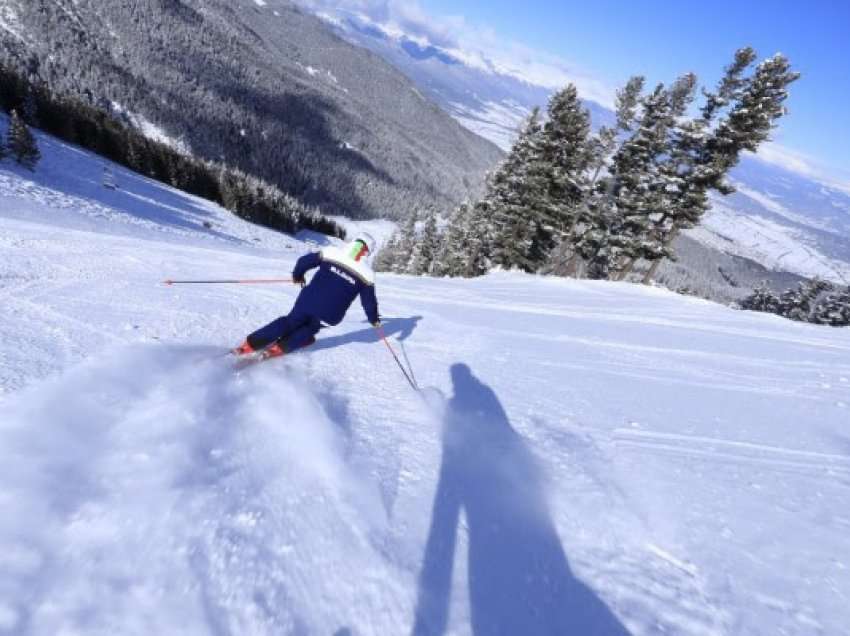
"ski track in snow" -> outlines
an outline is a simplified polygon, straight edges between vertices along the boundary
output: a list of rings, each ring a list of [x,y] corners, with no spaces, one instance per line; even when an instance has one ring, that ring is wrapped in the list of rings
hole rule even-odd
[[[847,634],[850,580],[850,331],[803,325],[638,286],[499,274],[469,282],[380,275],[378,293],[387,332],[400,354],[406,353],[428,398],[426,406],[409,388],[355,304],[345,322],[322,333],[311,350],[235,372],[224,350],[289,307],[297,291],[289,286],[162,286],[161,279],[285,275],[306,245],[243,223],[218,208],[116,169],[124,195],[79,186],[79,179],[96,179],[103,162],[44,139],[45,171],[32,175],[0,167],[0,531],[0,634],[475,634]]]

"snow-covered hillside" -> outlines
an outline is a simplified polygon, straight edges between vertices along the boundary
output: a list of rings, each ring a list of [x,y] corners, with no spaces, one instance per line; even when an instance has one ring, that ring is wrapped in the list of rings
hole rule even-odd
[[[689,232],[692,237],[725,252],[749,258],[771,269],[791,272],[809,277],[819,277],[845,284],[850,283],[850,194],[751,157],[746,157],[731,177],[738,192],[728,197],[714,196],[712,207],[701,227]]]
[[[447,47],[432,43],[426,35],[410,33],[393,21],[384,22],[362,12],[316,0],[297,0],[298,4],[315,13],[335,28],[340,35],[355,44],[371,50],[407,75],[423,92],[468,129],[493,142],[505,151],[509,150],[523,121],[535,106],[545,106],[553,90],[561,87],[558,81],[536,81],[527,75],[529,68],[496,61],[480,53],[457,47]],[[595,101],[587,100],[586,105],[592,114],[595,126],[611,122],[615,119],[612,113]],[[567,78],[563,70],[556,73],[559,78]]]
[[[312,349],[236,373],[224,352],[253,328],[285,311],[298,291],[290,286],[162,286],[165,277],[202,278],[285,275],[306,244],[246,224],[213,206],[117,169],[118,192],[100,187],[101,162],[81,151],[41,138],[46,159],[35,176],[0,165],[0,626],[2,634],[531,634],[848,634],[850,575],[850,331],[810,326],[634,285],[573,281],[504,273],[471,281],[379,276],[378,297],[394,348],[406,354],[428,401],[412,391],[356,305],[342,324],[324,332]]]

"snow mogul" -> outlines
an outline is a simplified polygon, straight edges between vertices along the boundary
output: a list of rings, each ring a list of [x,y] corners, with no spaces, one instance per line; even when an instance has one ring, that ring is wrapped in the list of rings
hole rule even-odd
[[[298,259],[292,274],[292,280],[302,288],[290,313],[277,319],[247,336],[246,341],[232,352],[237,355],[247,355],[262,351],[264,357],[277,357],[315,343],[315,336],[323,326],[333,326],[340,323],[354,300],[358,295],[369,322],[375,327],[381,327],[374,282],[374,272],[368,263],[368,258],[375,249],[375,240],[369,233],[361,233],[345,249],[330,247],[319,252],[309,253]],[[307,285],[305,274],[315,268],[319,268]]]

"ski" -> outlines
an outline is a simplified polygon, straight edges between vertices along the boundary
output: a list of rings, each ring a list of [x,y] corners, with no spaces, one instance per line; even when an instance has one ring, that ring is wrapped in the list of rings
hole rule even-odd
[[[234,370],[239,371],[264,361],[283,356],[284,354],[280,347],[275,347],[274,344],[260,350],[249,354],[241,355],[235,354],[237,358],[234,363]],[[275,351],[269,351],[273,349]]]
[[[239,371],[255,364],[294,353],[296,351],[287,351],[285,345],[282,346],[277,343],[273,343],[262,349],[248,354],[240,354],[232,350],[228,353],[237,357],[234,366],[235,370]],[[300,349],[305,349],[316,342],[315,338],[311,338],[311,340],[304,346]]]

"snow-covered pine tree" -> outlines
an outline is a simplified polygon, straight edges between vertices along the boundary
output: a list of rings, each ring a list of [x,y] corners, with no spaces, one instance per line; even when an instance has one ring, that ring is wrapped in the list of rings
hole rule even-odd
[[[416,227],[419,220],[418,211],[414,210],[407,218],[400,231],[396,258],[392,268],[393,273],[410,273],[411,266],[417,239]]]
[[[825,281],[817,278],[801,282],[797,288],[788,290],[779,296],[778,314],[794,320],[808,322],[821,294],[826,291],[834,289],[833,285]]]
[[[394,231],[385,245],[379,250],[374,259],[373,266],[375,271],[384,272],[393,272],[395,265],[399,258],[400,248],[400,232]]]
[[[716,179],[721,182],[730,168],[736,165],[742,151],[757,152],[759,145],[769,139],[770,131],[776,126],[775,121],[786,113],[784,103],[788,96],[788,86],[799,78],[800,74],[790,70],[790,63],[783,55],[777,54],[758,65],[753,76],[746,83],[740,94],[739,100],[734,104],[726,118],[720,120],[714,134],[709,140],[707,150],[713,159],[719,174]]]
[[[695,226],[709,207],[708,194],[711,189],[724,194],[730,194],[735,190],[724,178],[737,163],[743,150],[756,152],[760,144],[767,140],[776,121],[785,113],[784,102],[788,95],[788,86],[799,78],[799,73],[791,71],[789,61],[781,53],[760,63],[751,77],[744,74],[756,59],[755,51],[748,47],[736,52],[734,61],[726,70],[716,92],[706,94],[706,102],[699,119],[680,122],[673,140],[670,155],[673,159],[667,172],[679,175],[677,187],[666,207],[672,214],[666,227],[662,241],[663,253],[669,253],[670,246],[681,230]],[[653,277],[661,260],[653,263],[643,279],[646,283]]]
[[[706,100],[701,112],[701,120],[706,123],[710,123],[715,120],[720,112],[726,108],[733,102],[739,99],[747,84],[745,73],[757,58],[757,52],[751,47],[743,47],[735,52],[733,62],[724,69],[724,75],[721,79],[715,92],[704,91]]]
[[[617,120],[614,128],[602,127],[589,142],[589,171],[591,175],[582,204],[577,206],[569,235],[554,252],[550,260],[550,270],[556,274],[568,276],[579,276],[587,273],[589,260],[596,254],[599,262],[593,268],[596,276],[606,269],[608,236],[616,217],[612,195],[615,184],[610,172],[612,158],[617,147],[617,136],[632,131],[637,115],[637,110],[644,84],[644,77],[634,76],[617,92],[615,104]]]
[[[766,281],[763,281],[760,285],[756,287],[750,295],[744,298],[738,303],[741,309],[755,311],[771,313],[779,313],[780,302],[778,296],[771,290]]]
[[[643,115],[638,129],[633,138],[642,138],[646,153],[640,173],[641,181],[636,199],[637,205],[625,210],[631,213],[632,231],[626,252],[627,260],[619,266],[618,279],[622,280],[628,277],[638,262],[654,262],[673,255],[664,239],[671,224],[669,220],[671,204],[670,197],[679,190],[681,178],[678,170],[668,168],[675,150],[672,143],[677,126],[694,100],[697,78],[690,73],[680,77],[668,88],[658,87],[655,92],[643,99]],[[624,220],[628,224],[630,219],[627,213]]]
[[[542,131],[539,109],[535,108],[527,119],[507,158],[488,179],[485,199],[492,207],[493,263],[508,269],[517,267],[526,271],[534,271],[541,263],[540,245],[534,241],[541,222],[541,211],[545,203],[546,189],[544,172],[545,168],[541,161],[540,154]]]
[[[132,169],[143,174],[150,174],[149,159],[144,151],[142,144],[143,142],[133,135],[126,135],[126,140],[123,144],[126,149],[126,165]]]
[[[494,240],[492,220],[493,214],[493,203],[485,199],[472,206],[464,221],[465,252],[462,257],[460,275],[466,277],[474,277],[483,275],[493,267],[492,257]]]
[[[410,266],[410,273],[417,275],[430,274],[438,268],[435,264],[439,248],[439,235],[437,225],[437,216],[436,212],[433,208],[429,208],[425,214],[425,220],[422,230],[417,239],[412,260]]]
[[[618,252],[613,255],[617,279],[625,278],[639,258],[653,256],[650,237],[653,227],[652,215],[657,214],[663,205],[663,193],[658,164],[659,159],[667,149],[667,133],[670,123],[670,107],[669,94],[664,85],[659,84],[654,91],[643,99],[641,122],[630,142],[624,145],[624,155],[623,170],[618,167],[619,185],[615,201],[619,210],[620,225],[616,233]]]
[[[463,272],[467,248],[467,234],[468,218],[471,213],[471,205],[465,202],[456,208],[440,237],[440,247],[436,259],[436,264],[432,274],[438,276],[461,276]]]
[[[850,287],[839,287],[834,284],[816,278],[801,282],[798,287],[787,290],[778,297],[770,291],[765,283],[755,289],[751,295],[740,301],[739,306],[744,309],[773,313],[794,320],[832,326],[850,326]]]
[[[25,123],[16,110],[12,110],[10,118],[7,141],[10,154],[14,157],[17,162],[30,170],[34,170],[38,163],[41,157],[36,140],[26,123]]]
[[[593,163],[590,116],[579,97],[576,87],[571,84],[553,95],[549,102],[547,112],[548,118],[543,127],[539,155],[542,165],[545,190],[542,194],[540,212],[534,240],[537,245],[536,250],[545,260],[557,245],[569,237],[575,223],[579,209],[588,193],[590,182],[589,168]]]
[[[626,133],[631,132],[637,118],[638,110],[645,83],[645,78],[639,75],[630,77],[624,87],[617,91],[615,104],[616,120],[616,131]]]
[[[835,288],[827,292],[827,293],[814,309],[809,321],[818,324],[840,327],[841,326],[850,326],[850,286],[843,288]]]
[[[29,126],[40,127],[40,124],[38,114],[38,106],[35,93],[31,85],[28,87],[24,96],[21,111],[22,118]]]
[[[652,216],[662,206],[662,191],[659,185],[658,162],[667,149],[667,131],[671,123],[671,105],[668,91],[660,83],[651,94],[640,98],[640,117],[636,121],[633,132],[621,143],[611,162],[609,170],[608,196],[604,201],[598,221],[601,225],[585,242],[585,249],[592,244],[597,251],[587,255],[588,267],[593,273],[593,277],[610,277],[621,278],[627,274],[637,259],[651,255],[651,244]]]
[[[671,245],[681,229],[695,226],[709,207],[708,192],[716,175],[706,150],[716,119],[740,98],[748,82],[744,75],[757,57],[755,51],[749,46],[736,51],[733,62],[727,66],[715,92],[703,91],[706,100],[701,110],[701,116],[692,119],[680,118],[672,132],[670,143],[670,153],[661,171],[667,182],[665,189],[668,195],[663,219],[657,226],[656,240],[661,243],[662,258],[655,260],[645,274],[643,282],[648,283],[654,276],[664,257],[671,255]],[[718,185],[717,189],[723,193],[722,186]]]
[[[681,185],[680,164],[675,159],[675,146],[673,142],[678,127],[695,96],[697,77],[690,73],[680,77],[668,88],[658,87],[654,93],[643,100],[644,110],[640,126],[635,136],[642,135],[644,144],[648,151],[642,171],[637,208],[632,207],[633,234],[628,242],[627,259],[620,267],[617,276],[620,280],[626,279],[639,262],[656,262],[673,255],[665,240],[666,234],[672,224],[671,198],[679,191]],[[627,215],[624,220],[630,221]]]

